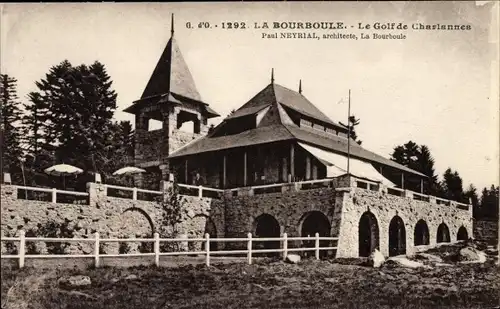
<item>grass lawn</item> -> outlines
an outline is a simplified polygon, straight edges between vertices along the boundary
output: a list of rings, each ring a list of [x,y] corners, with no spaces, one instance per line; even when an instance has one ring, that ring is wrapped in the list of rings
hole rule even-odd
[[[172,268],[139,267],[133,268],[105,268],[82,270],[38,270],[31,268],[17,270],[2,268],[2,308],[215,308],[425,308],[493,308],[500,304],[500,269],[491,260],[484,264],[473,264],[435,267],[431,269],[411,269],[394,266],[384,266],[379,269],[345,263],[326,261],[305,260],[298,264],[286,264],[280,261],[263,261],[253,265],[240,263],[207,267],[201,265]],[[70,291],[59,288],[57,281],[60,276],[77,275],[88,275],[93,283],[89,286]]]

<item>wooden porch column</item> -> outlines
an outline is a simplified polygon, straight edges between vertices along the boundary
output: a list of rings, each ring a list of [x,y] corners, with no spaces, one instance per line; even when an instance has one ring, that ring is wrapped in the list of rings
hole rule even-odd
[[[223,160],[223,182],[222,184],[223,188],[226,188],[226,156],[224,153]]]
[[[294,167],[295,163],[295,155],[294,144],[291,144],[290,153],[290,172],[292,179],[292,181],[294,181],[295,173]]]
[[[424,192],[424,187],[423,189],[424,182],[422,177],[420,180],[420,184],[421,194],[425,193]]]
[[[242,161],[244,161],[243,165],[244,163],[243,171],[244,183],[244,187],[248,186],[247,185],[247,177],[248,179],[247,174],[247,152],[245,149],[244,154],[244,160]]]
[[[402,172],[401,177],[401,188],[404,189],[404,172]]]
[[[310,156],[307,156],[306,159],[306,180],[309,180],[311,177],[311,160]]]
[[[185,163],[184,174],[184,178],[185,184],[188,184],[188,161],[186,158]]]

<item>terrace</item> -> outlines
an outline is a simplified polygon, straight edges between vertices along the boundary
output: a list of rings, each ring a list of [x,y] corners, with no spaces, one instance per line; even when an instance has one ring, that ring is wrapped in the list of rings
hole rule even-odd
[[[470,205],[429,195],[427,195],[404,189],[387,187],[382,184],[350,176],[346,175],[334,178],[271,184],[243,187],[224,190],[202,186],[197,186],[179,183],[177,185],[179,194],[182,195],[216,199],[229,198],[239,196],[250,196],[274,193],[296,192],[322,188],[353,188],[356,190],[365,190],[379,192],[390,195],[426,202],[433,204],[454,207],[467,211],[471,210]],[[92,191],[89,190],[90,185],[87,186],[87,192],[83,192],[45,188],[13,185],[16,199],[21,199],[42,201],[54,203],[89,205],[89,201],[92,197]],[[102,185],[103,190],[102,194],[105,196],[135,200],[140,201],[154,201],[159,197],[163,195],[166,190],[173,182],[171,181],[162,181],[161,191],[143,189],[141,188],[120,186],[105,184]]]

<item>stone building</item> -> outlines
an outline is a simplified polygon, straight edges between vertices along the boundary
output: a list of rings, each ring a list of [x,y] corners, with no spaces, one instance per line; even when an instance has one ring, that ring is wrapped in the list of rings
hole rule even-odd
[[[426,176],[363,148],[353,140],[348,141],[348,128],[325,115],[305,97],[300,84],[297,92],[275,83],[273,72],[270,84],[232,114],[224,119],[212,132],[208,133],[207,119],[220,116],[203,102],[175,39],[172,25],[172,35],[140,99],[124,110],[136,116],[136,136],[135,165],[148,169],[152,183],[159,183],[160,174],[163,179],[172,172],[180,183],[193,184],[197,173],[204,185],[216,188],[235,188],[244,186],[329,178],[345,174],[347,170],[347,156],[350,155],[350,173],[355,176],[381,182],[389,186],[394,186],[394,182],[403,187],[405,182],[414,181],[421,183],[422,190]],[[151,119],[161,122],[163,128],[150,130],[149,123]],[[193,130],[189,133],[180,129],[185,122],[192,122]]]
[[[218,237],[245,237],[249,231],[257,237],[277,237],[285,232],[292,236],[310,236],[316,234],[338,237],[336,256],[365,256],[378,247],[384,255],[391,255],[412,252],[420,246],[468,238],[472,233],[472,209],[467,205],[439,199],[425,194],[427,176],[366,149],[348,137],[348,128],[325,115],[306,98],[300,82],[298,92],[275,83],[273,71],[269,84],[209,132],[208,119],[219,116],[202,99],[174,38],[172,19],[172,35],[140,99],[125,110],[136,116],[136,139],[135,164],[148,170],[139,181],[156,185],[172,173],[179,184],[200,185],[223,190],[223,197],[209,205],[204,221]],[[420,186],[420,193],[404,190],[409,181]],[[162,128],[153,130],[149,125],[151,119],[161,122]],[[192,122],[192,133],[184,132],[181,128],[185,122]],[[204,229],[193,233],[201,236]]]

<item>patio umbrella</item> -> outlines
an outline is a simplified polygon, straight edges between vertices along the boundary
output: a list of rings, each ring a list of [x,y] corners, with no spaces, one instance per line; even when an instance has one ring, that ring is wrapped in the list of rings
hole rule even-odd
[[[80,174],[84,171],[83,170],[77,167],[71,165],[65,164],[59,164],[50,167],[44,170],[45,173],[52,176],[62,176],[63,178],[63,186],[65,189],[65,181],[64,177],[70,175],[75,175]]]
[[[125,175],[130,176],[132,175],[146,172],[146,170],[136,167],[131,166],[127,166],[122,168],[121,168],[116,171],[111,175],[116,176],[120,176]],[[128,179],[129,185],[131,185],[132,187],[133,183],[129,180]]]
[[[113,173],[112,175],[116,176],[119,175],[131,175],[139,173],[142,173],[147,172],[143,169],[131,166],[127,166],[122,168],[121,168]]]

